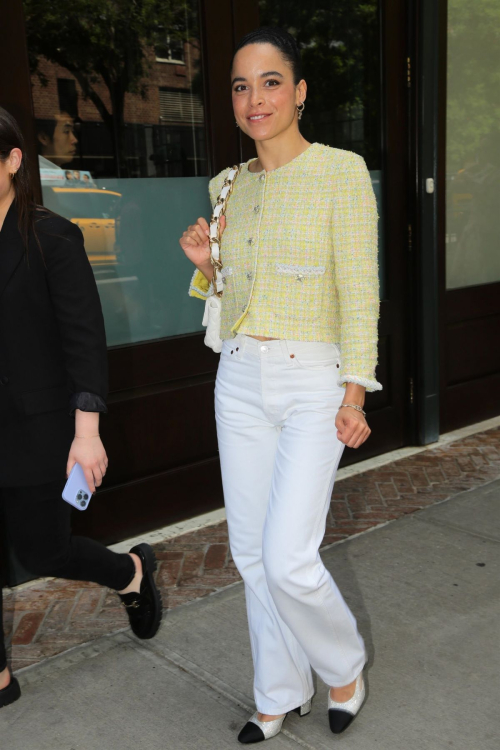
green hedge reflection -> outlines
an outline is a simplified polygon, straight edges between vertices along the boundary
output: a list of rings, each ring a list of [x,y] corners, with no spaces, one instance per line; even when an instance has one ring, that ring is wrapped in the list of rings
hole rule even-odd
[[[355,151],[365,158],[370,169],[380,169],[380,67],[379,0],[338,0],[334,2],[323,0],[259,0],[260,20],[261,25],[280,26],[288,30],[296,39],[301,50],[305,78],[308,84],[306,107],[300,128],[308,140]]]

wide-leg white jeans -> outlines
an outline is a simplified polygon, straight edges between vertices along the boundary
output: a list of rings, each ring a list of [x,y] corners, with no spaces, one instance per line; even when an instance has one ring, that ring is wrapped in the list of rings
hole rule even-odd
[[[325,569],[318,551],[322,540],[337,468],[345,445],[338,440],[335,419],[346,390],[337,384],[341,352],[337,344],[280,340],[261,342],[243,334],[224,342],[216,380],[215,401],[218,439],[231,552],[245,585],[250,636],[255,673],[254,694],[258,711],[268,714],[280,715],[306,702],[313,694],[311,666],[328,686],[339,687],[351,683],[361,671],[366,660],[365,648],[354,618],[329,572]]]

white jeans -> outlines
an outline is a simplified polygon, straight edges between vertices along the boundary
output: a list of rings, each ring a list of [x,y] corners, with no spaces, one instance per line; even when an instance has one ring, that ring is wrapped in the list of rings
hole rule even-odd
[[[346,390],[337,384],[341,351],[336,344],[278,340],[261,342],[243,334],[224,342],[216,380],[215,399],[218,439],[231,552],[245,584],[249,628],[255,673],[254,694],[259,712],[280,715],[306,702],[313,694],[311,666],[327,685],[337,687],[351,683],[361,671],[366,660],[365,647],[352,614],[319,555],[336,472],[345,445],[338,440],[335,419]]]

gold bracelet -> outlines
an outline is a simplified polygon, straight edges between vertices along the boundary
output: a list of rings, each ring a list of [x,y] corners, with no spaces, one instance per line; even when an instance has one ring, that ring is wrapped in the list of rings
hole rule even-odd
[[[343,403],[340,408],[345,407],[350,407],[355,409],[360,412],[366,417],[366,413],[359,405],[346,403],[345,404]]]

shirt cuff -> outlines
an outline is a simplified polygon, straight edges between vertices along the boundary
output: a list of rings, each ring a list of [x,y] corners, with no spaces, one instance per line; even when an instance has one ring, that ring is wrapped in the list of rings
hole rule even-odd
[[[213,284],[206,279],[202,272],[196,269],[193,275],[188,292],[189,296],[196,297],[200,299],[206,299],[213,295]]]
[[[364,386],[367,391],[370,392],[378,391],[383,389],[383,386],[377,380],[373,379],[365,378],[347,374],[339,376],[338,384],[346,388],[348,382],[350,382]]]
[[[70,415],[73,416],[76,409],[87,412],[98,412],[107,413],[107,406],[103,398],[95,394],[87,392],[80,392],[72,395],[70,401]]]

